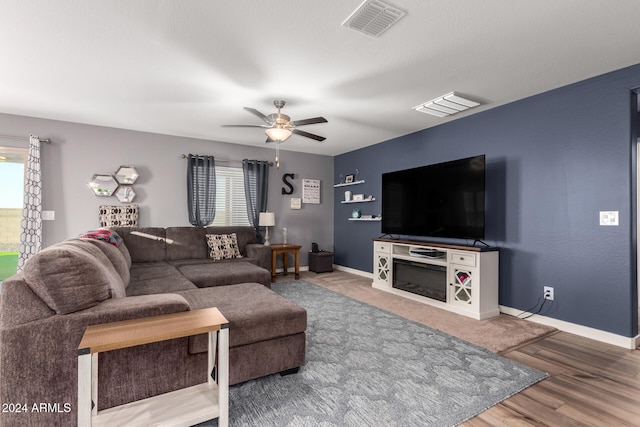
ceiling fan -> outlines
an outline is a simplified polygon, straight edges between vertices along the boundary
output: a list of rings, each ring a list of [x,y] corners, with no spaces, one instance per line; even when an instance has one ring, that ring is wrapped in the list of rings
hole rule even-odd
[[[281,109],[284,107],[286,102],[283,100],[274,100],[274,104],[278,111],[277,113],[269,114],[268,116],[253,108],[247,107],[242,107],[247,111],[253,114],[266,123],[262,125],[222,125],[225,127],[253,127],[264,128],[267,138],[266,142],[282,142],[289,138],[291,134],[295,134],[319,141],[323,141],[327,138],[298,129],[297,127],[313,124],[322,123],[328,123],[324,117],[317,117],[300,120],[291,121],[290,116],[281,113]]]
[[[317,117],[291,121],[290,116],[281,113],[281,109],[285,106],[286,102],[283,100],[274,100],[274,106],[278,109],[277,113],[268,114],[268,116],[253,108],[247,107],[242,107],[247,111],[259,118],[267,124],[257,125],[223,125],[223,127],[255,127],[264,129],[267,136],[266,142],[276,142],[276,165],[279,169],[279,143],[288,139],[293,133],[301,136],[319,141],[323,141],[327,138],[298,129],[298,127],[312,124],[323,123],[328,123],[324,117]]]

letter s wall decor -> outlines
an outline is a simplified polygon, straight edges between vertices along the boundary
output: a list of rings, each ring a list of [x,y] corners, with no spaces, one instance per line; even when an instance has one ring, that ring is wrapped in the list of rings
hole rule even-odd
[[[290,178],[288,179],[294,179],[294,173],[285,173],[287,174],[283,174],[282,180],[284,184],[289,188],[287,189],[283,187],[282,188],[282,194],[287,195],[289,195],[293,193],[294,189],[293,184],[286,179]]]

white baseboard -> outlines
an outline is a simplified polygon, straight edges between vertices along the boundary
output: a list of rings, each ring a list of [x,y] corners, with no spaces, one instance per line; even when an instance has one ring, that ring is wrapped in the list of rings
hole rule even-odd
[[[636,349],[640,344],[640,335],[634,338],[630,337],[626,337],[589,327],[544,316],[538,315],[533,315],[525,320],[554,327],[559,330],[620,347],[627,349]],[[509,307],[500,305],[500,312],[514,316],[519,316],[532,314]]]
[[[626,337],[597,329],[539,315],[534,315],[526,319],[526,320],[554,327],[559,330],[587,338],[628,349],[636,349],[640,344],[640,335],[633,337]],[[373,273],[363,271],[339,265],[334,265],[334,269],[373,279]],[[514,316],[527,315],[531,313],[524,313],[520,310],[514,309],[510,307],[499,305],[500,312]]]
[[[347,272],[353,274],[357,275],[371,279],[373,279],[373,273],[371,273],[359,270],[344,266],[334,264],[333,267],[334,269]]]

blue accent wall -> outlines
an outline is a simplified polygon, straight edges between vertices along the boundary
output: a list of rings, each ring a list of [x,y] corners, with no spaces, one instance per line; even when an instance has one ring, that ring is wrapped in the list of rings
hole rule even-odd
[[[381,175],[386,172],[442,162],[486,153],[487,206],[486,243],[500,247],[500,304],[525,311],[535,305],[545,286],[555,287],[555,301],[541,313],[546,316],[628,337],[638,335],[638,298],[636,280],[635,206],[636,134],[633,89],[640,87],[640,65],[636,65],[466,117],[435,127],[338,156],[333,160],[336,183],[340,174],[354,173],[356,168],[364,184],[334,189],[334,248],[336,264],[372,273],[373,246],[372,239],[381,236],[380,222],[348,222],[352,209],[359,208],[363,214],[381,214]],[[361,204],[341,204],[345,190],[375,196],[377,201]],[[599,226],[599,211],[619,211],[620,226]],[[407,114],[418,114],[407,108]]]

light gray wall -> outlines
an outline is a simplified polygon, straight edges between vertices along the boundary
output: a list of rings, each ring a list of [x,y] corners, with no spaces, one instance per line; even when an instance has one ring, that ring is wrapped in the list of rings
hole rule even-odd
[[[189,226],[186,201],[186,160],[180,156],[189,153],[215,156],[219,158],[240,160],[244,158],[273,161],[275,153],[273,149],[156,134],[20,116],[0,114],[0,134],[23,136],[32,134],[51,139],[53,144],[42,144],[43,210],[55,210],[55,221],[43,221],[43,246],[47,246],[98,227],[98,207],[103,204],[122,205],[115,197],[101,198],[94,196],[86,184],[95,173],[114,173],[120,165],[134,165],[140,176],[134,187],[137,194],[134,202],[140,206],[140,226]],[[333,250],[333,157],[286,151],[281,151],[281,169],[270,168],[268,209],[276,214],[276,226],[270,230],[270,240],[275,243],[282,240],[282,227],[288,227],[288,242],[302,245],[301,265],[308,265],[307,253],[315,241],[325,250]],[[300,210],[290,210],[290,197],[302,197],[302,178],[321,180],[321,205],[303,204]],[[284,173],[294,173],[294,194],[281,195],[282,177]],[[26,147],[28,142],[0,138],[0,145]]]

